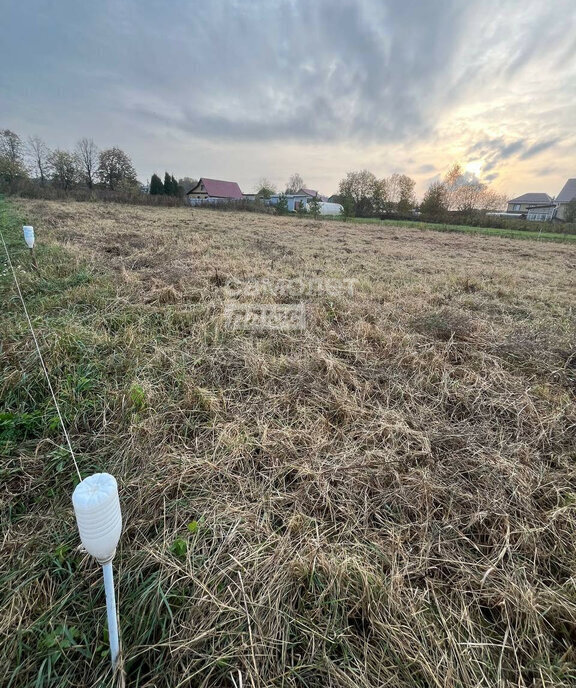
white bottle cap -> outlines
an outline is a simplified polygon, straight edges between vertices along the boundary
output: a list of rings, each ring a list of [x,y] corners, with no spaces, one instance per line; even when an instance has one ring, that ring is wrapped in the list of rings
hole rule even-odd
[[[116,549],[122,530],[122,519],[116,479],[108,473],[97,473],[81,481],[76,487],[72,495],[72,499],[78,527],[82,543],[86,550],[101,563],[109,561],[114,557]]]
[[[35,241],[34,230],[33,226],[23,226],[24,239],[29,248],[32,249],[34,246]]]

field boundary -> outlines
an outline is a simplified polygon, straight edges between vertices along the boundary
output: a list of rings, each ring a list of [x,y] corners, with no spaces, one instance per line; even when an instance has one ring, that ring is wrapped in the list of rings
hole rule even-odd
[[[512,230],[483,227],[474,227],[462,225],[439,224],[424,222],[414,222],[407,220],[381,220],[377,218],[348,218],[344,220],[340,218],[324,218],[338,222],[350,222],[358,224],[366,224],[414,229],[422,231],[432,231],[448,233],[477,234],[481,235],[524,240],[570,243],[576,242],[576,235],[564,234],[549,232],[532,232],[524,230]]]

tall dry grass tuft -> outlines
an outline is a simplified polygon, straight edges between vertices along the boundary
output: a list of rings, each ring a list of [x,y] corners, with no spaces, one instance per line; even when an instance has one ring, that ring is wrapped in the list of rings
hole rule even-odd
[[[255,215],[20,201],[16,211],[38,229],[40,277],[32,273],[16,240],[16,217],[5,218],[29,303],[84,473],[106,469],[119,478],[126,526],[117,559],[126,684],[141,686],[398,686],[575,686],[576,599],[574,593],[576,524],[574,247],[314,222]],[[9,278],[2,274],[2,396],[3,546],[1,581],[2,684],[14,686],[95,685],[108,681],[104,603],[98,567],[79,551],[70,498],[73,480],[34,351]],[[306,328],[300,332],[228,330],[222,314],[226,303],[289,303],[302,298],[289,292],[306,284]],[[320,280],[355,279],[353,292],[324,293]]]

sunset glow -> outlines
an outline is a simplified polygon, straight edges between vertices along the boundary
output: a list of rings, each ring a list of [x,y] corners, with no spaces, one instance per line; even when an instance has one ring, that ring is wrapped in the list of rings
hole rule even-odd
[[[148,1],[81,3],[65,0],[49,7],[41,2],[10,3],[3,15],[1,48],[3,69],[0,73],[2,100],[0,123],[25,137],[36,134],[58,147],[70,148],[80,136],[91,136],[100,147],[118,145],[130,152],[142,180],[168,168],[178,176],[206,176],[236,180],[244,191],[251,191],[263,175],[281,186],[291,172],[299,171],[310,186],[332,194],[347,171],[368,168],[381,178],[400,171],[415,178],[418,195],[457,160],[471,173],[510,195],[534,190],[556,194],[567,177],[576,176],[576,67],[573,38],[576,33],[576,9],[572,0],[515,2],[511,0],[416,2],[280,2],[214,2],[203,5],[200,17],[182,0],[165,4],[161,13]],[[26,26],[26,46],[22,45],[21,27]]]

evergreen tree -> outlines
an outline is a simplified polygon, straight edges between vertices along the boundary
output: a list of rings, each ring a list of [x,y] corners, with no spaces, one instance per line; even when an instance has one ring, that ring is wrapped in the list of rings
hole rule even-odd
[[[180,195],[180,191],[178,182],[173,175],[171,176],[172,194],[176,197]]]
[[[286,215],[289,211],[287,198],[285,194],[280,194],[278,199],[278,203],[276,205],[276,213],[279,215]]]
[[[172,189],[171,176],[166,172],[165,171],[164,182],[164,193],[167,195],[173,195],[172,193]]]
[[[308,210],[305,202],[304,201],[300,201],[298,206],[296,210],[297,215],[300,216],[307,216],[308,212]]]
[[[309,211],[310,214],[314,220],[318,220],[321,215],[321,202],[317,195],[308,201]]]
[[[159,176],[154,173],[151,178],[149,191],[150,195],[159,195],[164,194],[164,187],[162,182]]]

